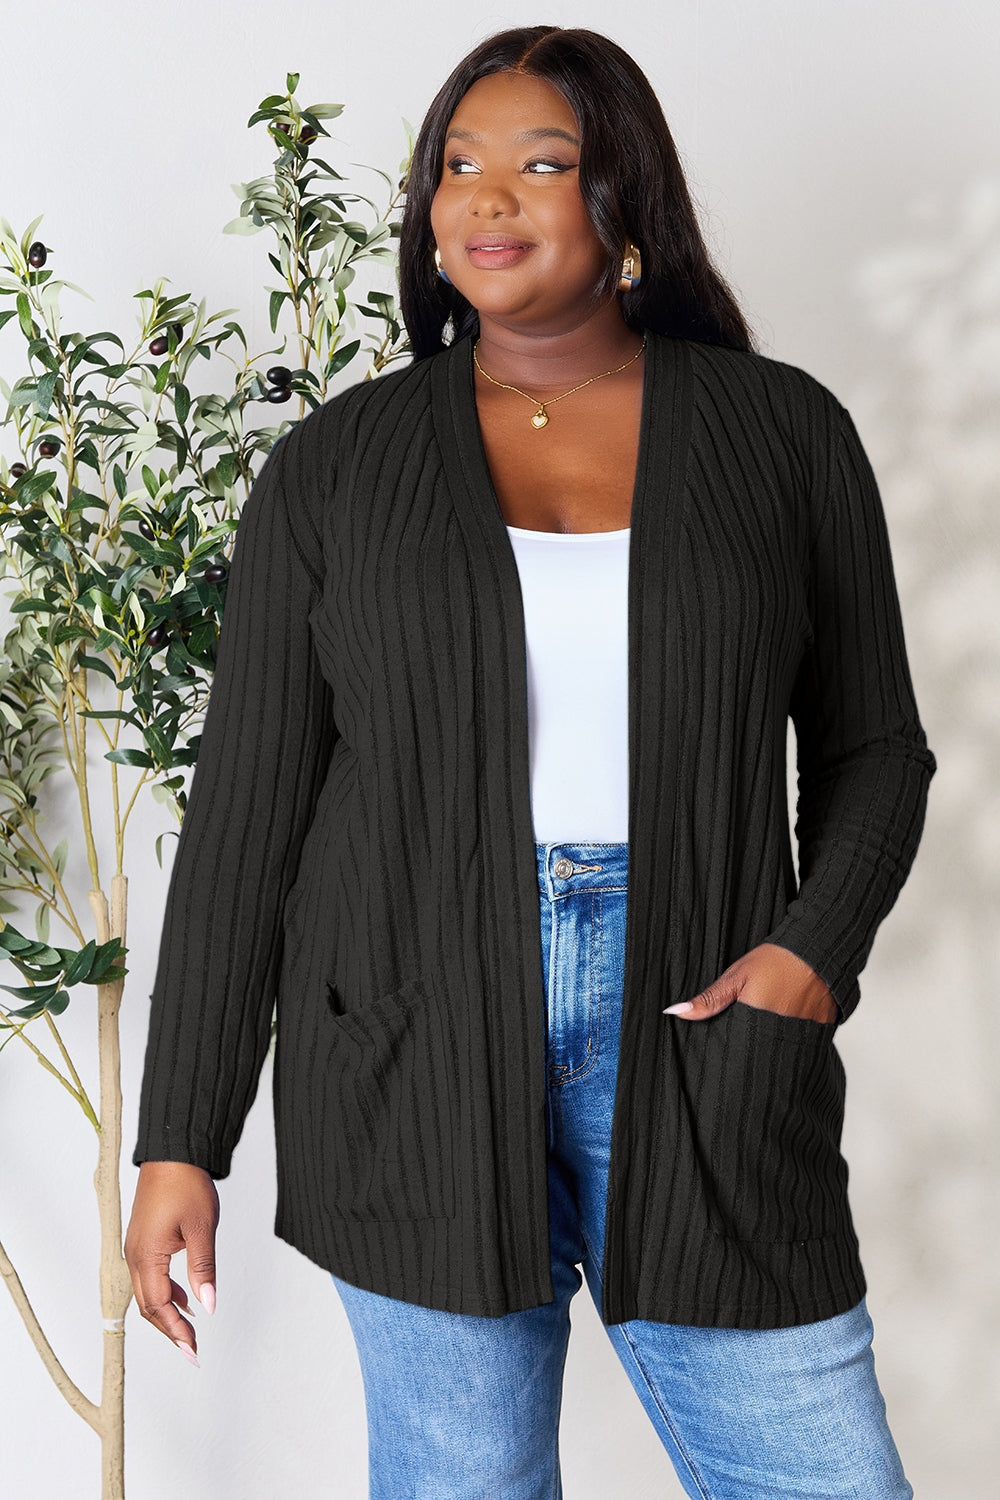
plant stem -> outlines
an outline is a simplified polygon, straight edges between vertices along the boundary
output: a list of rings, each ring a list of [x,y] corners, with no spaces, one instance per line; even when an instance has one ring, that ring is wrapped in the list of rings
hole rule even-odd
[[[97,850],[94,838],[89,796],[86,757],[87,719],[79,715],[66,704],[64,708],[70,710],[67,715],[77,752],[73,772],[77,787],[81,819],[92,883],[92,890],[100,890],[100,880]],[[87,668],[80,668],[72,676],[70,690],[86,701]]]
[[[49,1011],[44,1011],[44,1018],[54,1038],[68,1070],[78,1091],[79,1098],[84,1110],[97,1126],[98,1123],[83,1084],[52,1016]]]
[[[125,980],[98,986],[98,1041],[100,1084],[100,1127],[97,1168],[94,1175],[101,1231],[100,1287],[104,1330],[102,1397],[102,1500],[124,1500],[124,1319],[133,1291],[130,1274],[122,1253],[122,1227],[120,1165],[122,1137],[122,1106],[119,1013]],[[125,946],[128,878],[117,872],[111,880],[111,919],[109,925],[107,901],[102,891],[93,888],[89,893],[99,943],[103,944],[118,936]]]
[[[72,1408],[97,1432],[101,1433],[101,1408],[87,1398],[70,1378],[47,1340],[18,1275],[4,1248],[0,1242],[0,1270],[31,1339],[56,1386]]]
[[[19,1024],[17,1019],[4,1012],[5,1023],[25,1044],[34,1053],[39,1064],[52,1074],[80,1105],[85,1115],[96,1130],[100,1129],[98,1117],[85,1091],[76,1089],[70,1082],[25,1033],[25,1026],[31,1023],[26,1021]]]

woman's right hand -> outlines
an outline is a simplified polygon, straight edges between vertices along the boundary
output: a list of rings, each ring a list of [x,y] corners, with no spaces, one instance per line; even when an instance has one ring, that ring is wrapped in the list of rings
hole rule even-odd
[[[194,1293],[211,1314],[215,1306],[215,1233],[219,1218],[219,1197],[210,1172],[187,1162],[145,1161],[140,1165],[138,1183],[123,1248],[140,1314],[180,1347],[196,1365],[196,1332],[178,1308],[192,1312],[186,1289],[169,1276],[171,1255],[186,1248],[188,1281]]]

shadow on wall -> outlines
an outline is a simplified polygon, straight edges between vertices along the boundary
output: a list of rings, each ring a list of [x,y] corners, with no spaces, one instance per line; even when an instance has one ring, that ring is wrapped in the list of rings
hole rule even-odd
[[[991,1003],[981,1006],[978,1042],[994,1064],[1000,1063],[1000,1013],[993,1001],[1000,880],[1000,700],[996,675],[1000,660],[1000,219],[1000,180],[972,184],[952,207],[931,200],[914,206],[918,228],[912,240],[861,265],[855,279],[869,327],[886,345],[878,351],[877,372],[863,381],[851,406],[871,438],[870,453],[891,513],[893,553],[906,616],[907,641],[923,719],[941,769],[932,786],[928,833],[935,869],[925,849],[915,869],[934,882],[934,923],[955,921],[963,948]],[[920,946],[939,940],[933,929],[918,936]]]
[[[847,1145],[866,1267],[887,1308],[880,1364],[897,1393],[900,1451],[927,1455],[917,1493],[987,1495],[997,1462],[994,1402],[1000,1376],[1000,1301],[994,1266],[1000,1215],[997,1143],[1000,1138],[1000,1010],[996,998],[1000,920],[1000,389],[1000,180],[987,180],[913,204],[911,235],[860,265],[853,281],[872,370],[846,398],[867,446],[885,500],[917,699],[939,770],[932,784],[924,839],[907,887],[872,955],[872,1024],[842,1034],[855,1102]]]

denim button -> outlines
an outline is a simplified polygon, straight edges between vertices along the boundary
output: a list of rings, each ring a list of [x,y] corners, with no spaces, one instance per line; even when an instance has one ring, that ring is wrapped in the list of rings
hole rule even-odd
[[[554,864],[553,871],[556,876],[562,879],[568,878],[572,873],[574,868],[573,861],[565,857],[560,857]]]

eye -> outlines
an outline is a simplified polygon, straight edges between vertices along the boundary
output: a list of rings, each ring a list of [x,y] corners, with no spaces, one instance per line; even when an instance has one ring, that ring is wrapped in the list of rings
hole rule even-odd
[[[549,159],[531,158],[525,165],[523,170],[534,175],[548,175],[572,170],[576,165]],[[476,165],[467,159],[458,157],[452,157],[446,163],[447,170],[454,176],[465,175],[480,170]],[[468,172],[463,169],[469,168]]]

